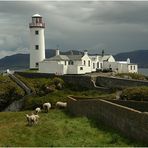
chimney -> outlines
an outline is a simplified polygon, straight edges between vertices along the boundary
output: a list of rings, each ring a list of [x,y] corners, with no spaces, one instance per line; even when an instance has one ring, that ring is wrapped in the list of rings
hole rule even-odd
[[[127,58],[127,63],[130,64],[130,58]]]
[[[70,54],[73,55],[73,51],[71,49]]]
[[[88,55],[88,51],[86,50],[84,50],[84,55]]]
[[[56,56],[59,55],[60,55],[59,49],[56,49]]]

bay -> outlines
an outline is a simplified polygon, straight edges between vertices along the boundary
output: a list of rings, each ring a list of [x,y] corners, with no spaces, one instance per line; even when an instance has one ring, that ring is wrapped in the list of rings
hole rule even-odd
[[[148,76],[148,68],[139,68],[138,71],[139,74],[142,74]]]

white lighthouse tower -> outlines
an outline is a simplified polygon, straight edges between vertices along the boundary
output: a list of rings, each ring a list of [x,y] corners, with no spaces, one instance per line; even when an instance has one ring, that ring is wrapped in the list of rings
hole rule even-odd
[[[39,62],[44,60],[45,58],[45,45],[44,32],[45,24],[42,19],[42,16],[38,15],[40,14],[36,14],[32,16],[32,21],[29,25],[30,31],[30,69],[38,69],[39,63]]]

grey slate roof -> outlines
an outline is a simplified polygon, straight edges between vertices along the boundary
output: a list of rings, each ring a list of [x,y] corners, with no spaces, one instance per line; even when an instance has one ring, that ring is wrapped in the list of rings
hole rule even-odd
[[[108,59],[112,56],[110,55],[104,55],[102,58],[103,61],[108,61]]]
[[[66,56],[70,59],[68,60],[77,61],[82,60],[80,59],[84,56],[82,55],[68,55]]]
[[[91,60],[95,61],[97,56],[89,56]]]
[[[61,60],[65,61],[69,60],[68,56],[64,55],[56,55],[58,56],[54,56],[50,58],[44,60],[47,61],[61,61]]]

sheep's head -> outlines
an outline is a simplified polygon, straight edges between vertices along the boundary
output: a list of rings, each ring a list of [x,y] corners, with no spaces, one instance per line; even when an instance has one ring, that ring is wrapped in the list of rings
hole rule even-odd
[[[30,116],[27,114],[24,115],[28,118]]]
[[[35,118],[40,118],[39,115],[34,115],[37,117]]]

